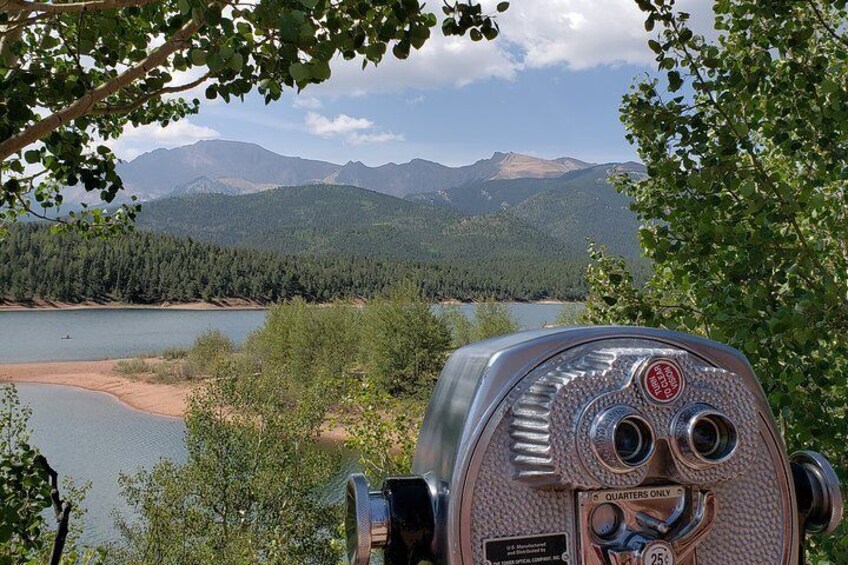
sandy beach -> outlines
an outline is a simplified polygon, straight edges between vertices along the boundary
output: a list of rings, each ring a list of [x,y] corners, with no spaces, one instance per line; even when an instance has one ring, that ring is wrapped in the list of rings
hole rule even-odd
[[[105,360],[101,361],[70,361],[0,364],[0,383],[35,383],[53,385],[73,386],[87,390],[106,393],[132,408],[156,415],[178,418],[184,418],[187,408],[188,397],[200,382],[175,384],[152,383],[131,378],[114,372],[114,367],[121,360]],[[332,425],[328,422],[322,427],[321,439],[329,444],[337,444],[343,442],[347,436],[344,426]]]
[[[192,390],[192,384],[168,384],[152,383],[129,378],[114,372],[114,367],[119,360],[108,360],[104,361],[76,361],[0,364],[0,382],[34,383],[73,386],[89,390],[108,393],[127,405],[133,408],[157,415],[182,418],[186,412],[187,399]]]
[[[100,302],[90,301],[78,303],[67,303],[41,299],[26,303],[8,302],[0,302],[0,312],[7,311],[13,312],[28,311],[77,310],[148,309],[204,311],[213,310],[266,310],[269,306],[242,299],[226,299],[213,302],[201,301],[178,303],[144,304],[136,304],[117,302]]]

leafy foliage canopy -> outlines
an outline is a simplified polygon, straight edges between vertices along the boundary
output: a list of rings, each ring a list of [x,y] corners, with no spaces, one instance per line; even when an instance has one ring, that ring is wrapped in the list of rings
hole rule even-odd
[[[624,264],[598,250],[588,278],[593,290],[587,312],[591,321],[659,326],[702,334],[742,350],[756,369],[791,448],[812,448],[824,452],[846,477],[848,467],[848,308],[848,208],[845,197],[848,174],[848,37],[844,32],[848,18],[845,1],[763,2],[752,0],[721,0],[714,3],[718,40],[710,42],[691,31],[686,14],[676,11],[671,0],[637,0],[647,17],[645,27],[661,32],[649,45],[656,54],[658,74],[636,85],[623,101],[622,118],[647,168],[647,179],[621,178],[620,189],[634,199],[634,208],[641,218],[640,242],[645,254],[655,263],[655,274],[642,289],[635,286]],[[832,563],[848,560],[848,538],[844,527],[825,550]]]

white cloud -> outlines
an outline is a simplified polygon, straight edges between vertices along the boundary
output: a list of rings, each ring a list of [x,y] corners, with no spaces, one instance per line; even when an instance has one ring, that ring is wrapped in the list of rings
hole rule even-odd
[[[305,121],[307,128],[311,133],[324,137],[329,137],[340,135],[349,134],[360,130],[372,128],[375,125],[370,120],[363,118],[356,118],[343,114],[339,114],[335,119],[330,119],[322,115],[315,112],[309,112],[306,117]]]
[[[501,18],[500,24],[504,41],[513,44],[521,54],[521,60],[526,67],[536,68],[559,65],[578,70],[604,64],[627,63],[647,63],[652,60],[651,53],[645,45],[644,17],[633,0],[548,0],[544,2],[514,2],[511,7]]]
[[[559,67],[575,70],[582,70],[598,66],[626,64],[649,65],[655,60],[646,43],[650,35],[644,29],[645,16],[638,8],[634,0],[523,0],[513,2],[508,11],[497,16],[502,35],[494,41],[471,42],[468,36],[445,38],[437,27],[432,30],[433,36],[421,50],[412,52],[408,60],[399,61],[388,55],[378,67],[369,66],[365,71],[361,70],[361,61],[334,61],[332,79],[324,84],[310,87],[308,92],[318,95],[361,95],[374,92],[394,92],[409,89],[423,90],[448,86],[460,86],[486,79],[513,80],[520,71],[529,68]],[[678,9],[692,14],[692,25],[696,31],[711,33],[712,0],[678,0]],[[494,12],[497,0],[483,0],[484,10]]]
[[[131,126],[126,126],[121,136],[116,140],[106,142],[120,159],[130,160],[143,153],[161,147],[171,147],[191,144],[204,139],[212,139],[220,137],[220,133],[214,129],[194,124],[185,119],[170,124],[164,128],[156,124],[152,124],[135,127]]]
[[[309,96],[299,95],[294,98],[293,106],[296,108],[315,110],[322,108],[322,103],[319,99]]]
[[[378,67],[370,65],[363,71],[361,67],[361,60],[347,61],[339,59],[332,64],[333,76],[327,83],[310,87],[309,91],[316,95],[362,95],[373,92],[397,92],[408,88],[429,89],[447,86],[461,86],[477,81],[493,78],[511,80],[516,76],[518,66],[512,55],[493,42],[472,42],[469,38],[444,37],[436,27],[432,37],[422,49],[411,53],[407,60],[401,61],[388,54]]]
[[[358,133],[354,133],[347,136],[346,141],[353,145],[357,145],[375,143],[384,143],[392,141],[404,141],[404,136],[403,135],[386,132],[384,133],[364,134]]]
[[[343,138],[348,144],[357,145],[372,143],[382,143],[403,140],[403,136],[389,132],[373,132],[367,131],[373,129],[375,124],[370,120],[363,118],[356,118],[344,114],[340,114],[331,119],[316,112],[309,112],[305,119],[306,129],[312,134],[327,138],[338,137]]]
[[[534,68],[562,65],[573,70],[581,70],[601,65],[630,64],[651,64],[655,57],[646,44],[651,35],[644,28],[645,14],[639,10],[634,0],[546,0],[542,1],[513,2],[509,10],[499,18],[504,41],[518,50],[523,66]],[[704,31],[705,24],[710,21],[712,2],[708,0],[682,0],[677,6],[679,10],[689,12],[693,17],[692,23],[698,31]]]

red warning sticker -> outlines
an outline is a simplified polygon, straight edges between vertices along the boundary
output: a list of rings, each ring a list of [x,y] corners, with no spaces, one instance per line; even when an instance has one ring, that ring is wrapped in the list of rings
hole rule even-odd
[[[642,371],[641,382],[642,388],[650,400],[663,404],[672,402],[679,397],[685,387],[685,380],[682,372],[678,365],[670,361],[661,359],[649,362]]]

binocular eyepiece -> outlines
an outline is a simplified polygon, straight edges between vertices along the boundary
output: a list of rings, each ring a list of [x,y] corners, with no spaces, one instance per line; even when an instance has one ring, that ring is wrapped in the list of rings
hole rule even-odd
[[[787,457],[763,392],[745,358],[736,350],[701,338],[653,329],[599,327],[538,330],[492,339],[457,350],[448,360],[434,393],[420,433],[411,476],[386,479],[379,491],[370,491],[363,475],[350,476],[347,497],[348,560],[355,565],[368,565],[373,550],[381,550],[385,565],[429,563],[436,565],[681,565],[739,563],[797,565],[806,533],[828,534],[838,527],[844,510],[838,478],[825,457],[807,450]]]

